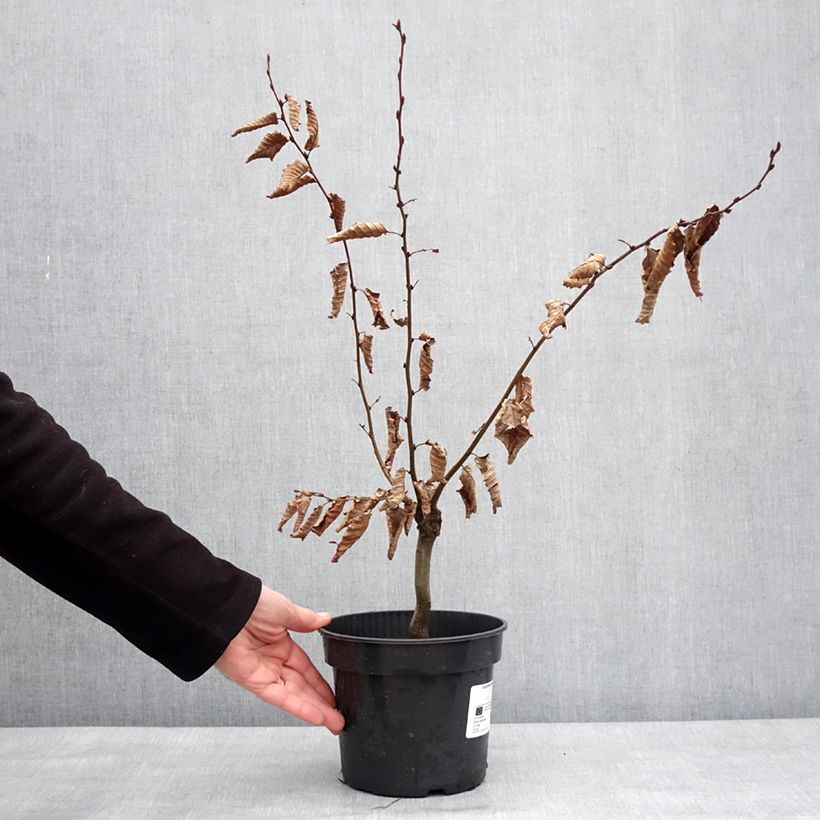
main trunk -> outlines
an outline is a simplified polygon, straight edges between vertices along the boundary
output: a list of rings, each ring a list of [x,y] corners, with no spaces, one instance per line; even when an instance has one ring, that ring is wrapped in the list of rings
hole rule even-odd
[[[429,638],[429,617],[431,609],[430,574],[430,568],[433,545],[440,533],[441,525],[441,514],[437,507],[433,507],[428,515],[422,517],[418,524],[418,536],[415,563],[415,582],[416,604],[409,628],[410,636],[414,638]]]

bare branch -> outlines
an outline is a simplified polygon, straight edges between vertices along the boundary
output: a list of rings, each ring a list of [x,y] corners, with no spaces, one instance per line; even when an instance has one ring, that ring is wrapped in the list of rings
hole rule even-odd
[[[499,412],[505,399],[510,395],[519,377],[523,375],[532,360],[547,338],[543,336],[532,348],[519,366],[499,400],[484,422],[478,429],[464,452],[452,465],[434,493],[430,503],[435,506],[447,484],[459,470],[484,436]],[[649,246],[653,241],[667,232],[668,228],[662,228],[641,243],[635,244],[626,243],[629,249],[601,268],[564,311],[565,316],[571,312],[594,286],[599,278],[619,264],[637,250]],[[729,213],[734,206],[761,188],[762,184],[774,168],[774,159],[782,147],[779,141],[770,152],[768,166],[759,180],[749,191],[734,198],[731,203],[716,213],[722,214]],[[682,227],[694,224],[707,216],[705,215],[689,220],[679,220],[677,224]],[[714,218],[715,212],[709,212],[709,218]]]

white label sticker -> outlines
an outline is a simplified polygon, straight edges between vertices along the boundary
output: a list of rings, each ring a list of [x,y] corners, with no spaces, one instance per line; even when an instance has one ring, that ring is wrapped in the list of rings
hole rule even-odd
[[[493,682],[489,682],[472,686],[470,692],[466,731],[466,738],[473,738],[485,735],[489,732]]]

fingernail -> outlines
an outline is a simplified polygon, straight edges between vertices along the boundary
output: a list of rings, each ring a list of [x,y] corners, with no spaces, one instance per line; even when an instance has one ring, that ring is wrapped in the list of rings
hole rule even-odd
[[[321,612],[317,613],[319,617],[326,618],[330,618],[334,617],[330,614],[332,613],[324,612]]]

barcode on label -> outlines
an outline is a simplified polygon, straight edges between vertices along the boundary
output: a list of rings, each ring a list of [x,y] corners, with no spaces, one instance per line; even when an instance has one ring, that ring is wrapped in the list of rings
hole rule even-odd
[[[472,686],[470,692],[469,704],[467,717],[466,734],[467,739],[483,736],[489,732],[493,682],[489,682]]]

